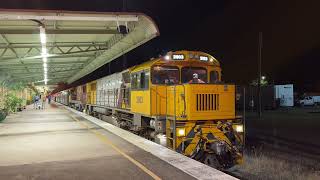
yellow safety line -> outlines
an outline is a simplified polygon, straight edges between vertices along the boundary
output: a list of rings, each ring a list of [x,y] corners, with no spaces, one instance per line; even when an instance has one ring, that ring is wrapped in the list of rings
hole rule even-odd
[[[75,117],[72,116],[72,115],[68,115],[77,122],[81,124],[83,126],[87,128],[88,130],[89,131],[93,133],[101,140],[106,144],[110,146],[116,151],[126,158],[141,169],[142,170],[149,175],[154,179],[156,180],[160,180],[162,179],[147,168],[142,164],[137,161],[128,155],[124,152],[122,151],[116,146],[107,138],[102,134],[95,130],[90,129],[90,127],[86,124],[80,121]]]

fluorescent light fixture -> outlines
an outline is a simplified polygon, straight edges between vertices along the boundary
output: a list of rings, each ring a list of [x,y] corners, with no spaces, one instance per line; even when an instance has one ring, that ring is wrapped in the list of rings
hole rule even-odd
[[[47,84],[48,79],[47,74],[48,70],[47,63],[48,59],[47,58],[48,54],[47,53],[46,42],[46,38],[45,27],[43,26],[38,27],[40,28],[40,35],[41,49],[41,53],[43,64],[44,70],[43,68],[44,74],[44,82],[46,86]]]
[[[48,56],[46,47],[45,46],[45,45],[42,46],[42,50],[41,54],[43,57],[47,57]]]
[[[46,44],[46,35],[44,26],[40,26],[40,38],[41,44],[45,44],[44,45]]]

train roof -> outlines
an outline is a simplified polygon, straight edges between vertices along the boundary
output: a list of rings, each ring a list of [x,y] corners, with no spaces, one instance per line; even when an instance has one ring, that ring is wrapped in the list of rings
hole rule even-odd
[[[168,52],[165,56],[157,57],[159,58],[154,58],[141,64],[129,68],[129,70],[134,72],[142,70],[157,64],[162,65],[169,64],[167,65],[177,64],[175,65],[190,63],[202,65],[210,65],[220,67],[220,64],[218,60],[211,55],[210,54],[199,51],[198,51],[178,50],[180,51]]]

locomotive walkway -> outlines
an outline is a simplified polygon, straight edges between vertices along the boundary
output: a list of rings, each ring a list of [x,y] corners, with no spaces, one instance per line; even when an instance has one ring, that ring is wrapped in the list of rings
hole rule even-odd
[[[25,111],[9,116],[4,122],[0,123],[0,179],[57,179],[61,180],[66,179],[181,179],[185,180],[190,179],[234,179],[234,178],[212,168],[208,167],[154,143],[148,141],[144,139],[115,127],[109,131],[104,122],[94,118],[87,118],[84,114],[56,104],[46,105],[46,110],[34,110],[32,105],[28,107]],[[116,135],[117,131],[122,133],[120,136]]]

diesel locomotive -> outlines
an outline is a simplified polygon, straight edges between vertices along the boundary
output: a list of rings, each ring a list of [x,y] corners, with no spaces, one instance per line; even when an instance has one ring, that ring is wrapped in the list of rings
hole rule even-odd
[[[236,115],[235,107],[236,85],[224,83],[221,79],[221,69],[219,61],[209,54],[197,51],[183,51],[168,52],[165,56],[152,59],[144,63],[80,86],[65,90],[54,95],[57,102],[67,105],[101,119],[139,135],[154,141],[182,154],[202,162],[210,166],[221,169],[226,169],[238,164],[242,163],[243,157],[244,127],[242,118]]]

